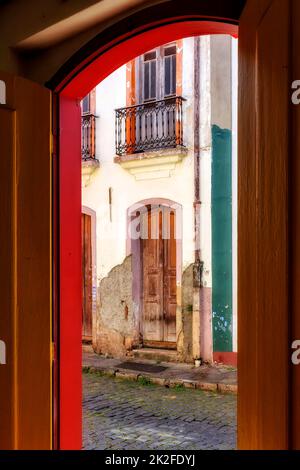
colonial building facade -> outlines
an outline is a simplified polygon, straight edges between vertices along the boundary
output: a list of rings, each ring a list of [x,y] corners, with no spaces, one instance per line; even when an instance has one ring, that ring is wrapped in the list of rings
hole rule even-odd
[[[83,283],[83,340],[92,342],[95,352],[116,357],[131,355],[154,358],[157,350],[162,358],[190,362],[199,359],[210,363],[214,361],[235,365],[237,348],[236,265],[237,148],[236,141],[237,39],[220,35],[188,38],[164,45],[148,52],[117,70],[98,85],[82,102],[82,261]]]

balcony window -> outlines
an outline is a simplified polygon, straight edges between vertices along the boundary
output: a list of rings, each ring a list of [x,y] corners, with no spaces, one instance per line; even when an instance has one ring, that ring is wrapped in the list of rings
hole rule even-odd
[[[96,158],[95,151],[96,138],[95,129],[95,121],[96,117],[92,114],[83,114],[81,118],[82,120],[82,144],[81,148],[82,158],[83,161],[94,159]]]
[[[82,160],[85,161],[96,160],[96,132],[95,99],[95,90],[94,90],[85,96],[81,102],[81,141],[81,146]]]
[[[176,95],[176,45],[171,45],[173,46],[168,46],[164,48],[164,97],[172,96]]]
[[[157,74],[157,64],[156,51],[152,51],[144,55],[144,63],[143,67],[144,81],[144,89],[143,91],[144,101],[147,101],[156,99],[156,90],[157,82],[156,78]]]
[[[167,148],[183,147],[183,106],[184,98],[179,96],[175,96],[134,106],[117,109],[115,118],[116,145],[116,154],[119,156],[156,150]]]
[[[82,101],[82,114],[87,114],[91,113],[91,99],[90,94],[89,94],[85,96]]]

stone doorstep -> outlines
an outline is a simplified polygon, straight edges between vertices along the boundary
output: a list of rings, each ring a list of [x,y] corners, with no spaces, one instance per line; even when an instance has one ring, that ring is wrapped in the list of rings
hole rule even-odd
[[[214,383],[210,383],[198,381],[186,380],[180,379],[176,379],[172,378],[171,380],[163,378],[155,377],[148,374],[141,374],[118,369],[94,367],[95,366],[83,366],[82,369],[83,372],[96,373],[100,373],[107,376],[125,380],[138,381],[140,377],[143,377],[150,380],[151,383],[156,385],[163,386],[167,388],[171,388],[182,387],[189,389],[195,389],[212,392],[216,392],[224,394],[228,393],[233,394],[237,394],[238,388],[237,384]]]

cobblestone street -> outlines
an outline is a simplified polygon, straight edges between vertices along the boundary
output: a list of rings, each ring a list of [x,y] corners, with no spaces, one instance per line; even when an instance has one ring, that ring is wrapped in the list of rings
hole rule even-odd
[[[236,396],[195,390],[190,390],[179,387],[170,389],[159,386],[149,385],[145,380],[140,383],[111,378],[97,374],[83,374],[83,441],[85,449],[146,450],[189,450],[212,449],[234,449],[236,445]]]

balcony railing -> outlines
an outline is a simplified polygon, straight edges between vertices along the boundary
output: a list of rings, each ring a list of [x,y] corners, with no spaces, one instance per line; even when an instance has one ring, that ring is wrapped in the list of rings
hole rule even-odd
[[[115,118],[116,154],[120,156],[131,154],[144,152],[166,148],[175,148],[178,146],[184,146],[183,139],[183,104],[184,98],[178,96],[174,97],[119,109],[116,110]]]
[[[82,154],[82,160],[86,161],[89,160],[95,160],[96,156],[95,155],[95,149],[96,139],[95,126],[96,116],[93,114],[83,114],[81,118],[82,120],[82,146],[81,150]]]

